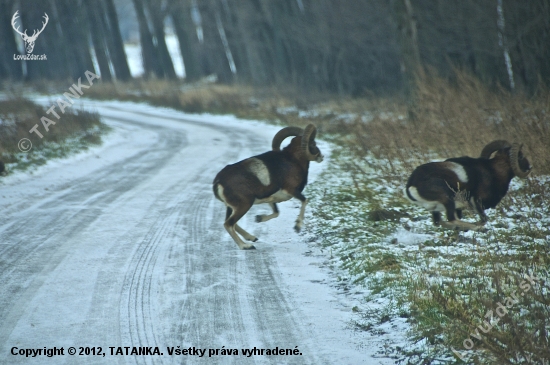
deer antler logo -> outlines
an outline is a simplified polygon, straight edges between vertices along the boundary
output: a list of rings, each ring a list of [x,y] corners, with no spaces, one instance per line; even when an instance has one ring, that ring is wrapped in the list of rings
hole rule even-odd
[[[14,30],[19,34],[20,34],[24,42],[26,51],[28,54],[32,53],[34,48],[36,39],[42,32],[46,26],[48,22],[49,18],[46,12],[43,17],[46,21],[41,23],[43,24],[42,29],[38,30],[34,30],[34,31],[31,37],[26,34],[27,30],[23,32],[19,31],[19,26],[16,27],[15,23],[18,16],[18,11],[16,11],[12,18],[11,24]]]

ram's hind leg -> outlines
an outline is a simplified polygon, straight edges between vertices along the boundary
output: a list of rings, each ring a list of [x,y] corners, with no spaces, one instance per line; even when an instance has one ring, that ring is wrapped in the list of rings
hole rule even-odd
[[[224,227],[233,239],[240,249],[255,249],[255,245],[245,243],[239,236],[237,233],[237,231],[241,234],[247,239],[254,237],[255,240],[256,238],[249,234],[237,225],[237,221],[245,215],[248,210],[252,206],[238,208],[227,207],[226,216],[226,220],[224,223]]]
[[[279,216],[279,212],[276,203],[269,203],[273,211],[273,213],[269,215],[256,215],[256,222],[265,222],[271,219],[275,218]]]
[[[235,224],[235,228],[236,232],[245,238],[246,240],[254,242],[258,241],[258,238],[255,236],[249,233],[242,228],[237,224]]]
[[[482,202],[478,199],[474,199],[473,202],[474,207],[476,211],[479,215],[480,216],[480,220],[478,223],[478,225],[484,225],[487,223],[488,219],[487,215],[484,212],[483,206]]]
[[[440,225],[441,221],[441,213],[438,211],[432,211],[432,220],[434,225]]]
[[[242,236],[247,240],[250,241],[255,242],[259,239],[258,238],[250,234],[239,226],[236,222],[234,226],[236,232]],[[228,206],[226,212],[226,218],[224,219],[228,220],[232,213],[232,209]]]

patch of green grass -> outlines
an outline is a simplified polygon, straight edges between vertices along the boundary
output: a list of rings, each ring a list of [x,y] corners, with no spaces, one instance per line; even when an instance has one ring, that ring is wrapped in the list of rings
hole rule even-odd
[[[380,299],[392,299],[383,310],[390,318],[407,317],[411,326],[410,343],[420,341],[416,351],[415,346],[397,351],[404,361],[413,364],[460,363],[450,348],[460,349],[472,364],[485,364],[489,362],[520,363],[521,346],[528,347],[530,356],[541,358],[547,354],[544,349],[547,339],[527,331],[541,328],[549,334],[550,326],[549,317],[540,315],[549,311],[548,289],[550,261],[550,228],[541,222],[541,216],[548,213],[549,192],[533,181],[513,189],[497,209],[487,211],[489,218],[486,232],[455,232],[432,226],[430,214],[423,210],[407,204],[401,193],[404,182],[402,177],[389,178],[381,169],[376,169],[377,159],[367,157],[364,161],[349,163],[355,157],[343,146],[337,146],[321,180],[326,183],[307,186],[313,223],[309,227],[310,233],[316,236],[323,247],[330,248],[333,256],[332,264],[347,273],[351,281],[368,289],[365,301],[370,302]],[[534,273],[542,278],[535,290],[541,295],[533,295],[517,304],[500,329],[484,334],[484,339],[475,343],[476,351],[465,352],[462,342],[483,320],[487,312],[516,288],[525,272]],[[378,316],[372,316],[358,307],[362,319],[355,321],[354,327],[374,333],[381,322]],[[528,197],[534,187],[546,195],[535,203]],[[465,219],[475,219],[474,213],[468,212]],[[386,215],[378,212],[395,212]]]
[[[47,115],[45,108],[26,99],[20,98],[14,98],[0,101],[0,160],[6,164],[8,173],[15,170],[26,170],[34,166],[40,166],[52,159],[66,157],[76,152],[101,143],[101,137],[110,128],[101,122],[98,114],[79,110],[67,110],[55,124],[49,126],[49,132],[39,129],[44,138],[40,138],[35,134],[30,134],[29,130],[38,123],[41,129],[40,118]],[[32,148],[27,152],[22,152],[17,145],[22,138],[26,138],[32,141]]]

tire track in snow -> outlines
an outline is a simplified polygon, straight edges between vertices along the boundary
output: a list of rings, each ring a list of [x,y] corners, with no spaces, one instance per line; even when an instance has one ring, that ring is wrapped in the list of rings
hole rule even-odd
[[[304,357],[220,356],[211,358],[155,356],[126,356],[89,359],[95,364],[109,364],[114,361],[123,364],[329,364],[314,351],[320,349],[309,340],[307,331],[300,324],[300,311],[289,298],[275,263],[276,247],[263,241],[262,233],[268,233],[268,225],[254,223],[255,207],[242,220],[242,226],[261,238],[255,252],[239,251],[223,227],[225,207],[213,197],[211,186],[214,176],[223,166],[248,156],[248,151],[260,153],[268,149],[269,141],[248,127],[230,127],[214,123],[190,121],[164,114],[163,110],[145,111],[125,106],[105,106],[96,102],[102,116],[156,133],[158,140],[142,153],[110,165],[104,171],[72,181],[69,185],[51,192],[50,197],[26,206],[23,213],[11,216],[8,224],[0,228],[0,238],[9,237],[9,247],[0,246],[0,260],[11,260],[5,272],[0,271],[0,279],[7,279],[9,289],[0,288],[0,298],[11,289],[15,295],[3,301],[12,309],[5,311],[0,305],[0,320],[9,318],[8,325],[0,330],[0,349],[6,351],[11,330],[29,309],[25,304],[32,300],[46,279],[40,279],[61,264],[72,248],[58,242],[63,241],[72,243],[101,229],[110,230],[109,219],[126,222],[113,211],[129,212],[135,206],[150,211],[129,226],[136,228],[116,235],[117,242],[104,245],[108,253],[98,265],[97,274],[88,293],[90,303],[70,334],[70,340],[81,345],[122,346],[159,346],[164,353],[166,346],[221,348],[293,348],[298,345]],[[191,137],[187,146],[182,136],[197,134],[198,127],[220,136],[216,158],[207,158],[191,148],[197,143]],[[154,201],[136,203],[137,198],[148,193],[148,178],[161,183],[151,195]],[[18,235],[18,229],[41,217],[46,212],[51,214],[39,220],[31,233]],[[163,126],[162,120],[181,123],[181,127]],[[175,164],[180,164],[185,173],[172,174]],[[78,363],[78,357],[63,359],[68,364]],[[194,159],[200,161],[200,165],[186,166]],[[154,180],[159,173],[165,180]],[[185,155],[189,148],[196,154]]]
[[[184,187],[188,190],[196,192],[189,202],[189,193],[181,194],[170,198],[180,202],[163,213],[163,217],[158,219],[140,244],[132,260],[123,288],[121,308],[121,318],[127,318],[128,328],[121,321],[121,329],[122,337],[129,337],[133,345],[138,346],[145,343],[149,346],[162,345],[161,341],[155,337],[155,333],[163,332],[155,330],[155,324],[163,321],[158,318],[161,310],[154,305],[151,297],[156,292],[152,278],[159,256],[167,255],[168,248],[158,249],[162,242],[174,234],[175,230],[187,227],[189,241],[185,243],[186,249],[190,246],[199,245],[204,245],[205,233],[209,225],[204,218],[206,212],[212,205],[214,199],[211,189],[211,181],[217,172],[220,161],[209,161],[204,170],[191,180],[196,181]],[[243,134],[227,129],[225,131],[232,142],[225,156],[230,162],[239,154],[242,144],[236,143]],[[153,358],[136,357],[135,362],[141,364],[169,363],[173,361]],[[171,332],[176,335],[171,339],[176,339],[173,345],[182,344],[182,337],[177,335],[178,331],[176,330]],[[219,212],[216,223],[220,223],[216,229],[219,234],[224,214]],[[252,134],[249,141],[253,143],[259,138]],[[220,212],[224,212],[223,205],[219,203]]]
[[[177,236],[176,231],[181,229],[180,212],[185,210],[185,206],[190,206],[191,211],[196,212],[196,207],[184,200],[185,194],[181,193],[168,193],[169,197],[163,196],[163,200],[175,200],[179,202],[172,207],[164,210],[162,214],[156,221],[140,243],[130,263],[121,294],[122,299],[121,306],[121,322],[120,329],[123,338],[128,337],[133,346],[165,346],[164,337],[160,341],[157,335],[165,330],[157,325],[163,322],[160,318],[160,311],[154,299],[159,290],[160,284],[154,282],[153,278],[162,278],[162,268],[158,269],[157,261],[166,262],[165,256],[172,246],[181,243],[172,238]],[[163,363],[162,359],[143,357],[135,357],[138,364],[150,364]],[[175,191],[178,184],[173,185],[168,191]],[[190,184],[191,190],[198,184]]]
[[[269,246],[258,245],[261,251],[247,252],[237,250],[222,226],[226,208],[213,197],[210,184],[219,168],[211,168],[212,164],[205,164],[205,170],[194,178],[195,182],[185,188],[195,193],[188,200],[178,203],[169,213],[170,217],[178,216],[176,224],[165,224],[154,230],[156,236],[166,239],[175,228],[182,227],[187,231],[185,242],[174,243],[183,250],[181,256],[183,263],[182,277],[185,281],[184,298],[174,320],[179,322],[164,341],[169,341],[166,345],[182,345],[182,347],[219,348],[223,345],[227,348],[272,348],[276,346],[290,348],[300,345],[300,350],[309,353],[308,358],[300,358],[300,364],[328,364],[303,345],[304,334],[296,330],[295,310],[286,300],[285,295],[278,286],[280,281],[273,272],[271,265],[274,261]],[[236,141],[248,138],[244,143],[233,143],[222,166],[236,161],[242,147],[251,145],[256,151],[265,149],[256,136],[246,132],[237,132],[227,129],[230,139]],[[128,317],[142,318],[143,323],[134,323],[131,329],[132,343],[138,346],[148,336],[155,336],[154,323],[158,321],[153,316],[132,315]],[[219,357],[208,358],[207,363],[236,364],[282,364],[280,357]],[[129,290],[132,299],[128,301],[138,303],[142,306],[136,312],[154,311],[159,308],[150,309],[152,292],[150,285],[148,290]],[[152,256],[162,254],[153,247],[149,247],[150,255],[142,255],[145,259],[133,265],[140,275],[151,275],[157,259]],[[244,224],[257,230],[267,231],[253,221],[253,214],[249,213],[243,220]],[[181,357],[183,363],[189,364],[206,362],[192,357]],[[142,244],[158,246],[162,240],[145,238]],[[136,358],[137,363],[157,363],[142,358]],[[148,279],[140,278],[131,283],[138,284]],[[152,267],[147,270],[138,268],[141,266]],[[147,112],[149,117],[159,117]]]
[[[141,346],[146,343],[149,346],[161,346],[156,337],[155,324],[156,319],[151,306],[152,294],[154,284],[152,282],[154,275],[155,266],[158,258],[159,244],[168,237],[170,227],[174,227],[176,219],[172,211],[160,223],[155,225],[140,244],[134,257],[131,261],[130,271],[124,281],[123,293],[127,292],[121,308],[123,317],[127,319],[127,327],[121,328],[121,332],[127,331],[131,342],[132,346]],[[136,357],[139,363],[147,364],[156,362],[154,357]],[[126,299],[127,303],[123,303]]]
[[[170,130],[148,128],[158,134],[158,143],[149,150],[125,159],[89,176],[73,180],[31,206],[11,218],[15,221],[22,220],[21,224],[11,224],[0,233],[0,255],[1,259],[0,272],[0,281],[4,283],[0,288],[0,307],[10,309],[0,311],[0,320],[3,324],[0,333],[0,345],[3,343],[25,308],[25,304],[30,300],[44,283],[41,273],[52,272],[70,252],[68,245],[73,237],[90,225],[101,215],[103,207],[107,206],[121,195],[131,190],[141,182],[140,177],[158,170],[166,163],[172,151],[181,148],[185,139],[183,135]],[[80,203],[88,197],[98,197],[85,205]]]

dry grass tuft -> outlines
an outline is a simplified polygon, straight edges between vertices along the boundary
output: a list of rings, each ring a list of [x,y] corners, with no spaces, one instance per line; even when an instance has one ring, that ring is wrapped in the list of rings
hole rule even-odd
[[[87,96],[99,99],[111,99],[131,101],[147,101],[155,105],[169,107],[191,113],[237,113],[245,109],[250,108],[249,101],[253,94],[249,88],[243,87],[236,87],[204,81],[193,84],[189,84],[177,81],[155,80],[147,80],[137,79],[126,83],[102,83],[87,91]]]
[[[357,145],[364,153],[372,151],[377,157],[401,161],[407,169],[413,168],[415,164],[426,162],[434,153],[442,158],[456,157],[465,155],[477,157],[485,145],[494,139],[504,139],[524,143],[524,149],[534,168],[534,174],[550,174],[550,91],[541,89],[536,96],[513,95],[503,90],[492,91],[473,76],[457,71],[453,82],[432,75],[426,76],[418,82],[414,104],[408,109],[408,115],[398,114],[375,115],[371,123],[355,122],[352,133],[356,136]]]
[[[6,163],[16,163],[24,156],[18,148],[18,143],[23,137],[32,140],[32,149],[29,155],[41,150],[48,142],[61,143],[68,138],[78,137],[87,143],[99,143],[100,139],[96,132],[96,128],[102,126],[98,115],[80,110],[69,110],[64,113],[59,120],[55,119],[55,125],[50,125],[47,133],[40,122],[41,117],[48,116],[45,108],[26,99],[18,97],[0,101],[0,160]],[[38,123],[38,130],[44,137],[40,139],[37,134],[28,132]]]

